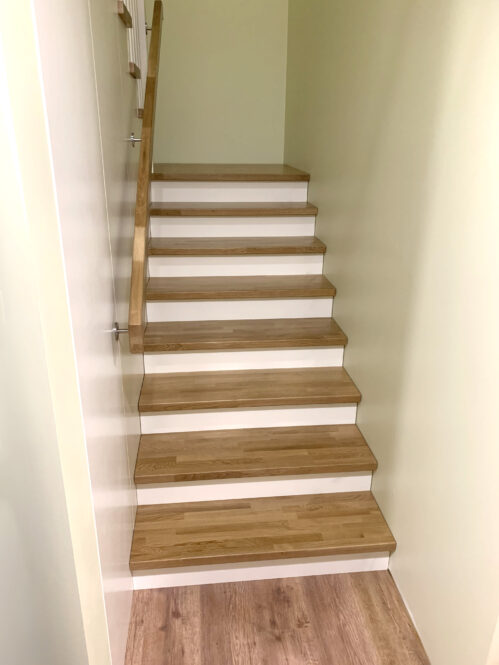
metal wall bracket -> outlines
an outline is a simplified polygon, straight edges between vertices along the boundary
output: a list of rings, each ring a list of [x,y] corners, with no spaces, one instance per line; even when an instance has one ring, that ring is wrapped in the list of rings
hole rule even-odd
[[[129,135],[131,136],[127,139],[126,140],[131,143],[132,147],[134,147],[136,143],[138,143],[142,141],[142,139],[140,138],[136,138],[134,133],[133,132]]]
[[[119,339],[119,335],[123,333],[128,333],[128,328],[120,328],[118,322],[114,321],[113,328],[109,331],[114,334],[114,337],[117,342]]]

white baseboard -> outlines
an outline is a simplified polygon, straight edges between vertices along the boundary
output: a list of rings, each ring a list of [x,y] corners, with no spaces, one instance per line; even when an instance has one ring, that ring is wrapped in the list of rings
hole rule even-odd
[[[150,232],[151,237],[276,237],[299,236],[313,236],[315,232],[315,216],[295,217],[202,217],[191,218],[185,217],[151,217]]]
[[[268,407],[248,409],[213,409],[190,411],[175,411],[155,414],[151,413],[141,415],[141,430],[143,434],[169,433],[177,432],[251,428],[322,425],[355,424],[357,404],[342,404],[340,405],[317,405],[297,407]]]
[[[135,590],[208,584],[283,578],[386,570],[389,562],[389,554],[385,552],[350,555],[344,555],[271,561],[191,567],[181,569],[173,568],[155,571],[133,572],[133,586]]]
[[[137,493],[138,505],[165,504],[201,501],[244,499],[267,497],[318,494],[327,494],[339,492],[346,492],[369,491],[371,486],[372,471],[330,474],[313,474],[307,475],[215,480],[207,481],[176,482],[153,485],[137,485]]]
[[[306,202],[308,194],[308,182],[302,182],[177,182],[151,181],[151,202],[245,202]]]
[[[257,256],[206,256],[202,257],[182,256],[150,256],[148,261],[150,277],[224,276],[282,275],[322,274],[323,260],[323,254],[318,255],[297,255],[283,256],[279,255]]]
[[[256,349],[252,350],[177,352],[148,354],[144,355],[145,374],[158,373],[239,370],[299,368],[312,367],[333,367],[342,366],[343,362],[344,347],[305,347],[289,349]]]
[[[148,322],[177,321],[226,320],[257,319],[300,318],[331,317],[333,309],[333,298],[312,298],[253,299],[235,300],[199,300],[147,302],[147,318]]]

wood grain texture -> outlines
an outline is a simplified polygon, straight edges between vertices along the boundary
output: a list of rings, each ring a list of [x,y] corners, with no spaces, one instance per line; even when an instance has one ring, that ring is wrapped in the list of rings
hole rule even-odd
[[[155,277],[148,280],[146,291],[146,300],[151,301],[243,299],[288,298],[313,297],[333,297],[337,294],[335,287],[322,275],[278,275],[276,276],[235,276],[227,277],[223,276],[209,277]]]
[[[358,403],[362,396],[343,367],[320,367],[318,368],[241,370],[154,374],[145,375],[139,401],[139,411],[143,413],[181,410],[242,408],[320,404],[347,404]]]
[[[431,665],[389,571],[294,578],[138,591],[134,592],[125,665],[258,665]]]
[[[347,336],[332,318],[321,318],[291,319],[263,319],[175,322],[155,322],[147,324],[144,341],[144,351],[153,353],[178,351],[277,348],[320,347],[343,346],[347,344]]]
[[[129,62],[129,72],[133,79],[141,79],[141,71],[137,64],[133,62]]]
[[[130,351],[138,353],[143,352],[143,338],[145,331],[145,301],[144,292],[147,272],[146,266],[149,231],[150,177],[152,158],[157,85],[161,36],[162,8],[162,0],[156,0],[154,4],[151,38],[149,47],[148,68],[144,103],[137,185],[134,234],[132,256],[132,266],[129,309],[129,334]]]
[[[154,172],[151,177],[154,181],[201,182],[307,182],[310,178],[308,173],[284,164],[178,164],[156,163],[154,167]]]
[[[189,202],[167,203],[151,203],[150,215],[154,217],[238,217],[313,216],[317,215],[318,211],[317,207],[309,203],[278,202],[262,203],[255,203],[247,202],[243,203],[225,202]]]
[[[327,246],[314,236],[295,237],[289,236],[287,237],[264,237],[234,238],[224,237],[202,238],[151,238],[149,246],[149,256],[227,256],[268,255],[297,255],[324,254]]]
[[[117,11],[118,15],[124,24],[128,28],[133,28],[133,23],[131,15],[123,0],[117,0]]]
[[[177,567],[346,554],[394,551],[396,544],[371,492],[349,492],[329,494],[279,497],[142,506],[138,506],[131,551],[130,566],[132,571]]]
[[[290,475],[371,471],[376,470],[377,462],[356,425],[329,425],[327,426],[293,427],[225,430],[142,435],[140,442],[135,471],[135,481],[138,485],[154,483],[197,481],[220,479]]]

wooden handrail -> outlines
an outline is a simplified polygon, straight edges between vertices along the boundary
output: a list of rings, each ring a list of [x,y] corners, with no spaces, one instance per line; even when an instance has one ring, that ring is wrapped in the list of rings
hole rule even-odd
[[[150,184],[152,164],[154,124],[158,79],[160,47],[161,38],[162,6],[161,0],[155,0],[153,14],[151,38],[149,52],[141,138],[141,143],[137,183],[134,236],[132,258],[132,267],[128,323],[130,350],[136,353],[142,352],[146,322],[145,301],[146,266],[149,229]]]

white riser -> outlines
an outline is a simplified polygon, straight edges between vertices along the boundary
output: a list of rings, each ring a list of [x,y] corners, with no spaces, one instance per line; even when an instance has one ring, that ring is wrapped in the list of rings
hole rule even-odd
[[[303,217],[199,217],[195,218],[181,217],[151,217],[150,232],[151,237],[275,237],[298,236],[313,236],[315,232],[315,216],[307,216]]]
[[[323,255],[280,256],[270,255],[268,256],[223,256],[195,257],[169,256],[170,257],[154,256],[149,257],[149,273],[151,277],[219,276],[285,275],[314,274],[322,274]]]
[[[170,182],[152,181],[151,186],[151,202],[242,202],[306,202],[308,193],[308,182],[271,183],[256,182],[252,183],[234,183]]]
[[[209,351],[144,354],[145,373],[194,372],[200,371],[270,369],[314,367],[329,367],[342,366],[344,347],[318,347],[314,348],[278,349],[259,349],[243,351]]]
[[[266,561],[250,563],[222,564],[218,565],[189,567],[184,569],[172,568],[155,571],[139,572],[133,572],[133,584],[134,590],[245,581],[346,573],[388,570],[389,554],[385,552],[350,555],[339,555],[327,557],[304,558],[275,561]]]
[[[340,405],[317,405],[297,407],[269,407],[246,409],[213,409],[190,411],[175,411],[163,413],[141,415],[141,430],[143,434],[167,433],[193,431],[271,427],[350,424],[355,424],[357,408],[356,404]]]
[[[222,320],[294,318],[332,317],[333,298],[285,298],[277,299],[213,300],[147,302],[147,318],[148,322],[175,321]]]
[[[137,485],[137,496],[139,505],[163,504],[201,501],[243,499],[265,497],[288,496],[342,492],[369,491],[371,487],[372,472],[357,472],[359,473],[327,474],[300,476],[254,478],[172,483],[167,483],[160,485]]]

